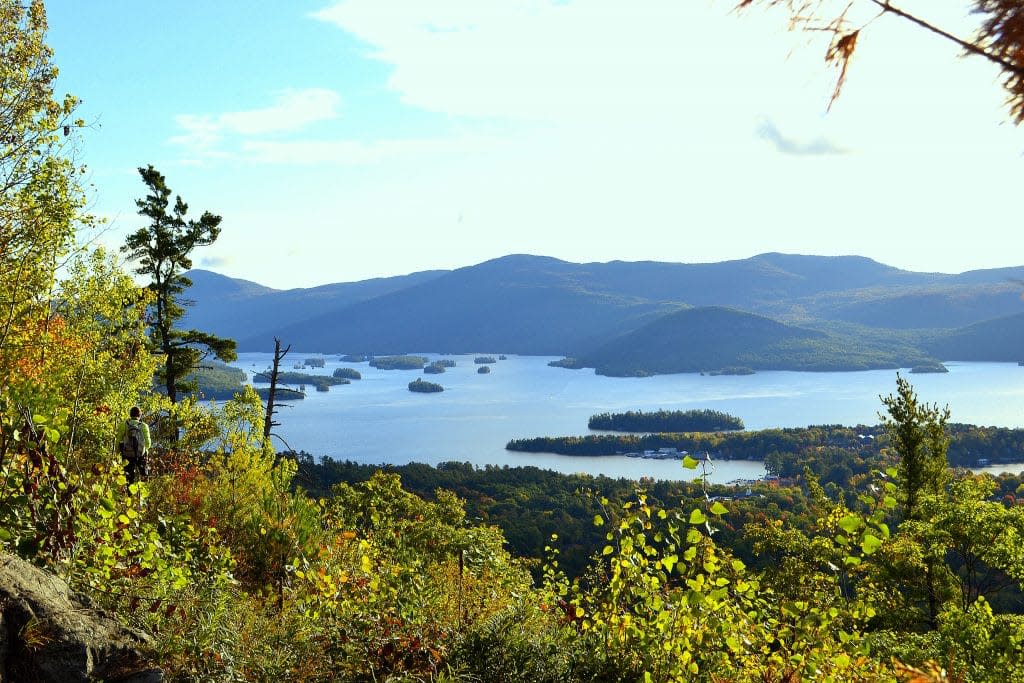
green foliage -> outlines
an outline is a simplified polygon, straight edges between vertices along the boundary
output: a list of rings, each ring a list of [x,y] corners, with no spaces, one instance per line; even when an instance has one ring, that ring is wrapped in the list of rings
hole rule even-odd
[[[744,425],[741,419],[723,412],[705,409],[701,410],[673,411],[659,410],[654,412],[630,411],[623,413],[602,413],[590,417],[588,423],[589,429],[634,432],[706,432],[736,430],[742,430]]]
[[[353,368],[344,367],[335,369],[332,374],[333,377],[351,380],[358,380],[362,378],[361,373]]]
[[[493,356],[479,356],[474,359],[474,364],[493,364],[497,362]]]
[[[897,375],[897,392],[882,399],[887,411],[880,419],[888,434],[891,446],[899,459],[899,470],[902,483],[901,494],[902,509],[904,518],[913,519],[918,515],[921,496],[939,493],[948,478],[946,452],[949,442],[945,434],[945,427],[949,417],[949,408],[939,409],[937,405],[920,404],[909,381]]]
[[[572,638],[574,648],[582,655],[576,665],[585,672],[578,680],[713,681],[725,670],[735,680],[843,680],[855,672],[865,680],[885,679],[884,668],[865,659],[867,652],[859,643],[859,630],[873,614],[870,605],[848,601],[842,612],[818,601],[779,599],[739,562],[713,542],[711,520],[719,515],[709,509],[669,510],[652,507],[640,492],[635,503],[625,504],[619,523],[607,533],[608,542],[595,562],[593,575],[585,582],[568,583],[558,571],[556,559],[549,566],[545,586],[553,605],[560,605],[578,635]]]

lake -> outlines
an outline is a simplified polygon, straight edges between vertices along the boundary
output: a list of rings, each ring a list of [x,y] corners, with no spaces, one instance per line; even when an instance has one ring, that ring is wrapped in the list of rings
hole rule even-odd
[[[492,365],[490,374],[478,374],[473,355],[423,354],[433,360],[446,357],[458,364],[441,375],[425,375],[420,370],[378,370],[365,363],[341,363],[336,356],[324,356],[326,366],[301,372],[330,375],[337,367],[354,367],[364,378],[323,393],[308,387],[307,398],[284,407],[276,418],[283,424],[275,429],[291,449],[369,464],[437,463],[447,461],[516,466],[530,465],[566,473],[582,472],[627,478],[690,479],[697,475],[674,461],[655,461],[613,456],[583,457],[508,452],[503,448],[510,439],[541,436],[588,435],[588,416],[602,411],[716,409],[743,418],[747,428],[801,427],[813,424],[878,424],[879,396],[895,390],[896,370],[830,373],[772,371],[743,376],[664,375],[641,378],[612,378],[595,375],[592,370],[569,370],[546,366],[553,357],[509,357]],[[949,363],[949,374],[908,375],[922,400],[950,406],[954,422],[1010,427],[1024,427],[1024,368],[1011,363]],[[757,478],[765,474],[761,462],[727,461],[716,463],[710,479],[717,482]],[[269,368],[271,353],[241,353],[234,365],[251,373]],[[445,386],[443,393],[425,394],[409,392],[406,384],[419,377]],[[282,370],[317,354],[290,353]]]

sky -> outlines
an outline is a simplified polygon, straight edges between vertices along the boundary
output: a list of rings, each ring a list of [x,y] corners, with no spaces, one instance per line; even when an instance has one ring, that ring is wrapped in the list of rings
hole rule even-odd
[[[734,0],[234,0],[166,2],[51,0],[47,6],[59,91],[76,94],[86,126],[73,132],[74,159],[88,166],[90,211],[107,222],[85,238],[115,248],[145,223],[134,204],[146,191],[136,169],[152,163],[197,217],[205,210],[224,217],[218,242],[193,253],[195,266],[283,289],[466,266],[511,253],[547,255],[575,262],[656,260],[691,263],[738,259],[769,251],[825,255],[860,254],[903,269],[949,272],[1024,264],[1018,199],[1024,176],[1024,131],[1010,123],[996,69],[896,17],[855,13],[871,3],[858,0],[852,18],[863,28],[841,97],[828,109],[835,71],[825,65],[823,35],[789,32],[785,14],[757,9],[733,12]],[[904,0],[903,8],[967,37],[973,23],[964,0]]]

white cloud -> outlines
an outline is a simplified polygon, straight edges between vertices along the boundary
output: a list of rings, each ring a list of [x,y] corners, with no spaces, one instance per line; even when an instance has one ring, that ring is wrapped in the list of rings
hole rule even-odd
[[[382,0],[346,0],[317,12],[314,17],[334,24],[370,45],[370,55],[395,66],[389,83],[409,105],[461,115],[554,120],[583,117],[598,119],[653,116],[661,118],[719,108],[726,102],[707,102],[707,95],[713,91],[727,98],[733,76],[764,69],[764,65],[733,59],[728,41],[742,38],[746,30],[723,10],[718,17],[701,2],[670,0],[639,0],[635,2],[554,2],[539,0],[440,0],[426,4]],[[783,47],[773,52],[778,59],[785,55]]]
[[[170,142],[203,156],[216,156],[225,154],[218,149],[225,140],[232,137],[246,137],[296,131],[315,123],[337,118],[341,99],[337,93],[331,90],[319,88],[288,90],[279,94],[275,103],[268,107],[246,111],[225,112],[218,114],[180,114],[174,118],[184,134],[170,138]]]

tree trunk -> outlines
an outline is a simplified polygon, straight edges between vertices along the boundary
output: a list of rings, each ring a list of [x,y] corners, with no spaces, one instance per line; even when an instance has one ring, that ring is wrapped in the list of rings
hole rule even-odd
[[[283,350],[281,348],[281,341],[274,337],[275,347],[272,367],[270,375],[270,383],[267,401],[263,434],[264,443],[269,443],[271,435],[271,431],[274,426],[278,426],[280,423],[274,421],[273,417],[275,413],[275,403],[280,363],[290,350],[290,345]]]

